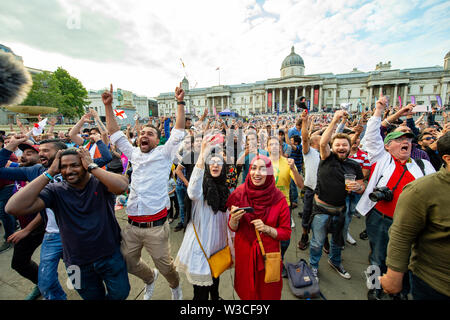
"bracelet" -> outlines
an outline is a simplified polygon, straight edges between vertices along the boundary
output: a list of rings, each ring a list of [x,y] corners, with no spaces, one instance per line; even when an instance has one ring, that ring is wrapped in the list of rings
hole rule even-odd
[[[391,123],[386,119],[383,120],[389,125],[391,125]]]
[[[54,180],[53,179],[53,177],[46,171],[42,173],[44,174],[42,175],[46,176],[49,180],[50,181]]]
[[[186,105],[185,101],[179,101],[178,100],[177,105],[181,105],[179,104],[183,105]]]

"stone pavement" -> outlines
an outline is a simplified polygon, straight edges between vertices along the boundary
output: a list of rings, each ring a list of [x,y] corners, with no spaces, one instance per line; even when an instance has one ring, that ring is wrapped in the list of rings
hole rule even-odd
[[[329,300],[367,300],[367,289],[365,285],[365,277],[363,273],[368,266],[369,242],[359,239],[359,234],[365,227],[364,218],[353,218],[349,231],[358,244],[354,246],[347,244],[342,254],[343,258],[343,265],[352,276],[350,280],[345,279],[340,276],[328,265],[326,254],[322,255],[319,267],[320,288],[324,296]],[[21,277],[18,273],[11,269],[11,261],[13,253],[13,248],[0,254],[0,300],[21,300],[25,298],[34,286],[30,281]],[[309,262],[309,248],[303,252],[296,247],[301,235],[301,221],[298,214],[302,207],[301,202],[298,207],[293,213],[296,226],[293,230],[290,245],[285,256],[285,261],[294,263],[302,258]],[[234,268],[221,275],[219,293],[222,298],[228,300],[239,300],[233,288]],[[160,276],[157,280],[153,300],[171,300],[171,292],[164,277]],[[128,299],[133,300],[142,300],[144,283],[133,275],[129,275],[131,289]],[[68,278],[62,260],[59,265],[59,278],[69,300],[81,300],[80,296],[73,290],[68,289],[66,283]],[[174,221],[171,225],[172,231],[170,237],[172,257],[175,258],[183,238],[183,231],[172,232],[178,221]],[[189,300],[193,298],[193,287],[186,279],[185,274],[180,274],[184,300]],[[293,300],[297,299],[290,291],[287,278],[283,280],[282,300]],[[116,215],[120,225],[124,226],[127,222],[124,210],[117,210]],[[143,258],[150,266],[155,267],[147,252],[143,250]],[[39,256],[40,248],[38,248],[33,256],[34,261],[39,262]],[[3,240],[3,227],[0,227],[0,236]]]

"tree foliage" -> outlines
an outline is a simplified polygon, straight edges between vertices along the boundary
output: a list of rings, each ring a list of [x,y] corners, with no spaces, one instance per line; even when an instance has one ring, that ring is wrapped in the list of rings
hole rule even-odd
[[[74,118],[84,114],[84,107],[90,104],[87,100],[88,92],[77,78],[71,76],[67,71],[60,67],[54,73],[46,72],[33,75],[33,87],[22,105],[28,105],[56,107],[63,116],[67,118]]]

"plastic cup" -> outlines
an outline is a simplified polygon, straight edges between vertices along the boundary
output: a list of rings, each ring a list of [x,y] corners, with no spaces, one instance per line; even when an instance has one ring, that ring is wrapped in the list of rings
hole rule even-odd
[[[356,179],[356,175],[352,174],[344,174],[345,182],[345,187],[347,191],[351,191],[348,186],[349,181],[350,182],[354,182]]]

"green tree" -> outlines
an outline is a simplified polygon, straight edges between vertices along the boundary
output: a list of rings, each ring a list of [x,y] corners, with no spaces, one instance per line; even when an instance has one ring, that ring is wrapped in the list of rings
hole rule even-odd
[[[78,116],[81,116],[86,112],[84,107],[89,105],[89,103],[86,99],[88,98],[88,93],[82,84],[77,78],[73,77],[63,68],[59,67],[53,74],[54,78],[58,81],[60,90],[63,97],[63,101],[59,108],[59,112],[65,117],[70,118],[74,118]]]
[[[43,106],[54,107],[59,108],[63,102],[64,98],[61,92],[60,87],[59,81],[49,72],[45,72],[41,73],[32,75],[33,80],[33,84],[31,89],[27,97],[23,102],[22,105],[39,106]]]

